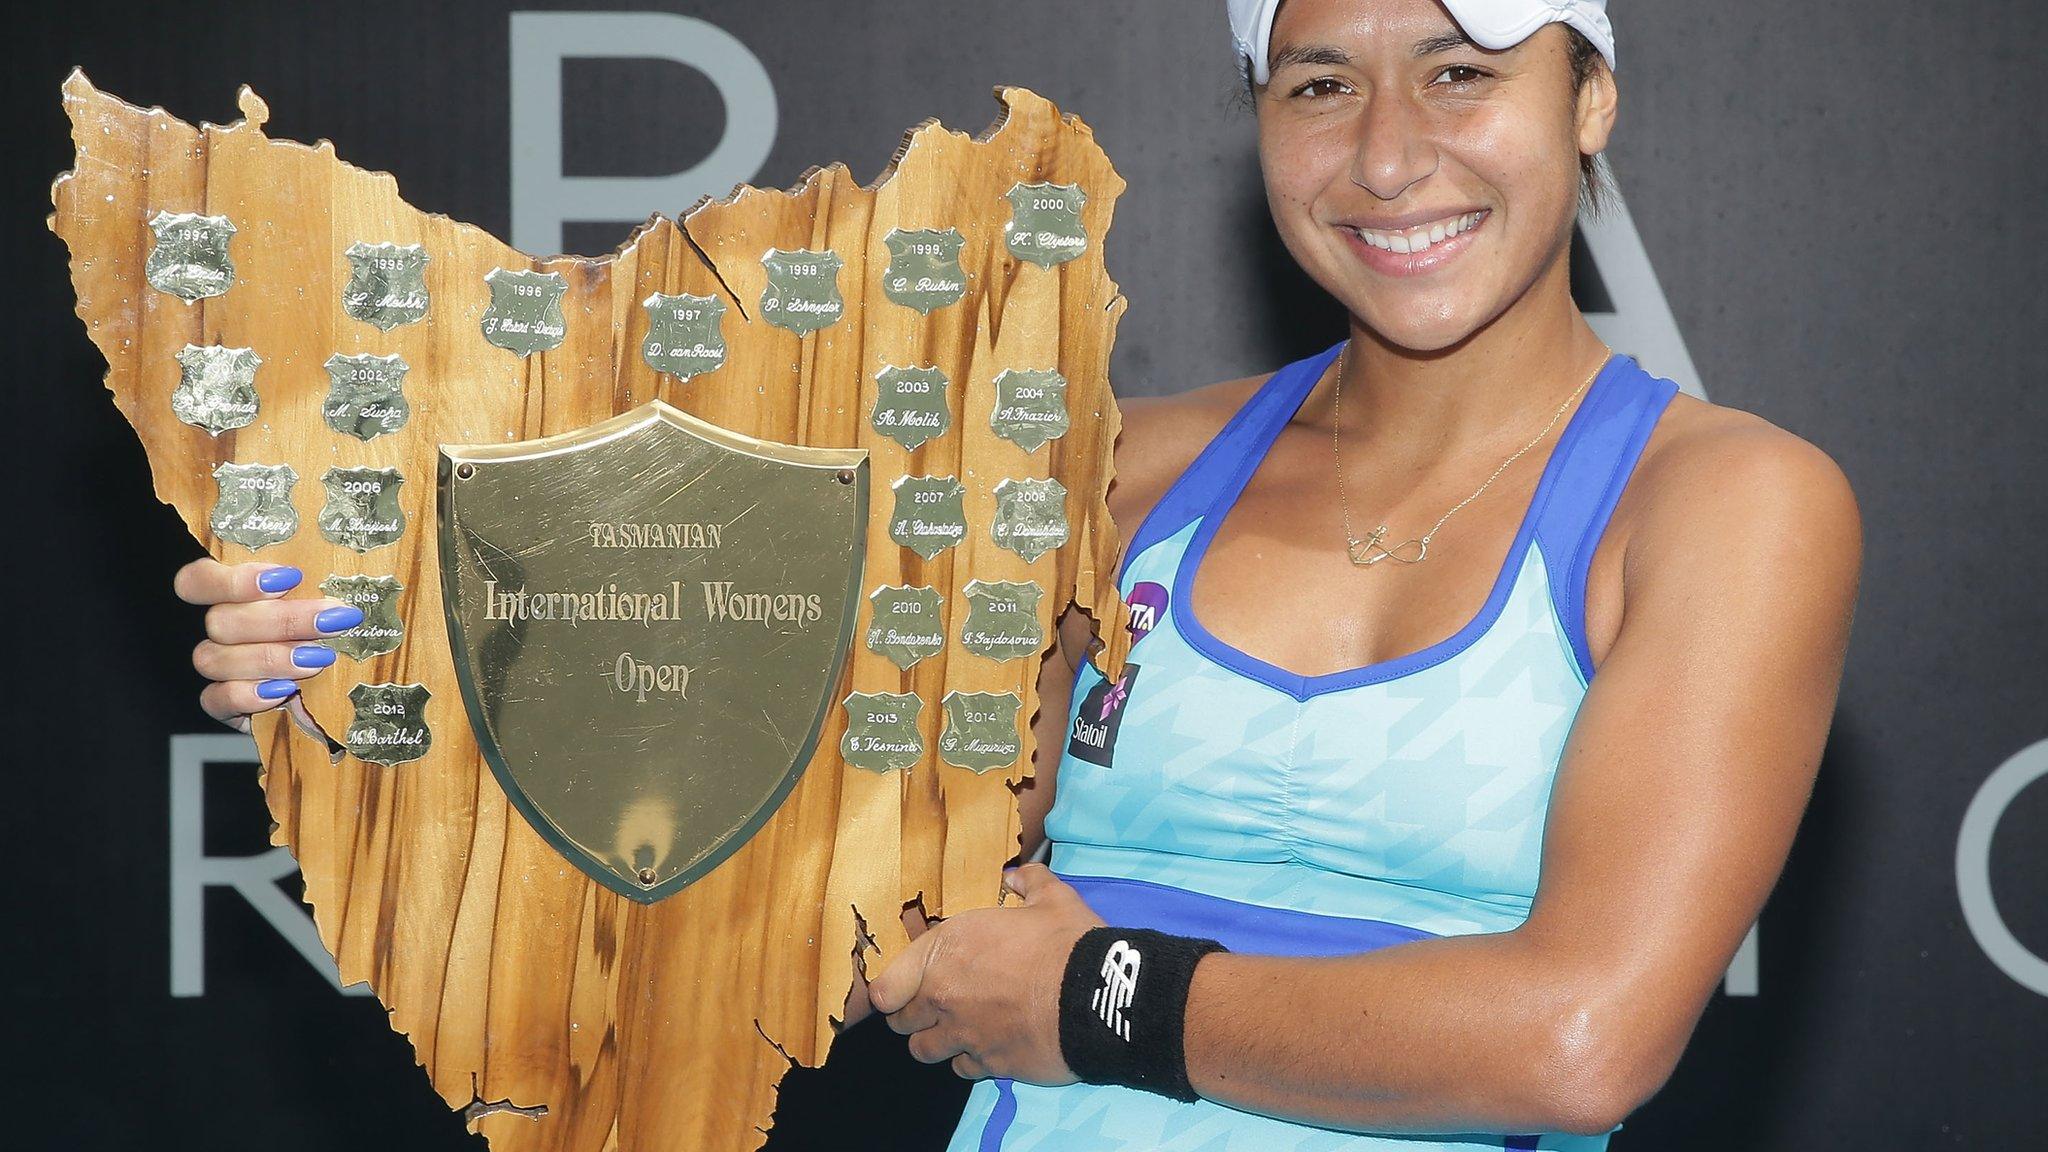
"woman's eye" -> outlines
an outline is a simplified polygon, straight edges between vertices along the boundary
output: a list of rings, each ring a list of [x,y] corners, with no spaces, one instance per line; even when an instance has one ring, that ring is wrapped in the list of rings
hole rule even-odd
[[[1445,67],[1437,75],[1437,81],[1458,85],[1470,83],[1485,77],[1485,73],[1469,65],[1456,64]]]
[[[1327,95],[1334,91],[1346,90],[1346,87],[1342,81],[1334,77],[1318,77],[1299,86],[1294,91],[1294,95]]]

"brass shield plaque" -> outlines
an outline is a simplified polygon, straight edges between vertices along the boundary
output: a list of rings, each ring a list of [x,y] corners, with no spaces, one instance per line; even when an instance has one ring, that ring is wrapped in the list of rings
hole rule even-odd
[[[902,367],[886,365],[877,374],[877,396],[870,417],[871,426],[879,433],[912,450],[933,438],[944,435],[951,427],[951,414],[948,404],[949,383],[944,373],[935,367]]]
[[[496,268],[483,277],[490,292],[490,303],[481,322],[485,341],[523,357],[560,346],[566,334],[566,321],[561,304],[568,283],[560,273]]]
[[[1087,235],[1080,213],[1087,200],[1085,191],[1077,185],[1045,182],[1018,183],[1007,193],[1013,216],[1005,231],[1005,240],[1010,251],[1018,258],[1048,268],[1077,258],[1087,250]]]
[[[980,773],[1013,765],[1022,753],[1022,741],[1017,724],[1021,700],[1015,693],[965,693],[956,691],[945,695],[943,702],[945,726],[939,742],[940,757],[947,763]]]
[[[726,310],[723,300],[715,296],[655,293],[644,299],[642,305],[648,314],[649,328],[641,347],[643,358],[650,368],[685,381],[723,366],[727,350],[720,326]]]
[[[222,462],[211,471],[218,487],[218,497],[208,522],[215,535],[253,550],[291,539],[299,528],[299,519],[291,496],[299,475],[290,464],[274,464]]]
[[[157,290],[189,302],[224,294],[235,281],[235,268],[228,249],[237,228],[227,216],[161,211],[147,221],[156,239],[145,264],[146,281]]]
[[[439,511],[444,599],[462,696],[483,752],[508,795],[541,835],[595,880],[646,903],[679,891],[740,848],[773,815],[809,760],[839,684],[855,621],[867,528],[868,472],[865,450],[783,445],[730,432],[656,401],[579,431],[533,441],[486,447],[443,446],[439,470]]]
[[[901,670],[907,670],[919,662],[942,651],[945,644],[942,595],[930,586],[883,586],[870,593],[871,622],[866,634],[866,645],[869,650],[886,657]]]
[[[996,402],[991,414],[991,426],[996,434],[1015,443],[1028,454],[1034,452],[1047,441],[1064,435],[1071,425],[1065,401],[1069,382],[1056,370],[1006,370],[995,377]]]
[[[996,484],[994,492],[997,503],[991,534],[997,544],[1015,552],[1028,562],[1034,561],[1046,552],[1064,545],[1069,538],[1070,529],[1065,510],[1066,488],[1055,479],[1011,478]]]
[[[405,479],[396,468],[331,468],[321,477],[327,498],[317,520],[323,538],[361,554],[396,543],[404,531],[407,522],[399,502],[399,490]]]
[[[967,651],[996,660],[1011,660],[1035,654],[1043,648],[1045,631],[1039,617],[1043,588],[1035,582],[985,581],[969,580],[963,591],[970,609],[961,629],[961,644]]]
[[[906,476],[898,477],[894,484],[895,504],[889,521],[891,537],[899,544],[928,561],[946,549],[957,545],[966,538],[965,486],[953,476]]]
[[[924,744],[918,729],[923,700],[914,693],[856,693],[850,694],[843,702],[846,713],[846,730],[839,745],[843,759],[851,766],[877,772],[904,770],[914,766],[924,753]]]
[[[762,258],[768,282],[760,302],[761,315],[767,322],[802,336],[825,328],[840,320],[846,305],[837,284],[837,276],[845,261],[836,252],[801,249],[790,251],[770,248]]]
[[[892,230],[883,238],[892,258],[883,276],[884,293],[891,300],[925,314],[958,301],[965,295],[965,274],[959,261],[965,239],[957,229]]]
[[[357,662],[397,650],[404,638],[404,621],[399,607],[404,585],[395,577],[333,575],[322,581],[321,590],[324,595],[341,600],[363,611],[365,619],[357,627],[325,639],[327,646]]]
[[[424,715],[431,692],[421,684],[366,683],[353,686],[348,695],[357,710],[341,741],[356,758],[389,768],[421,759],[432,749],[432,734]]]
[[[344,252],[351,265],[350,278],[343,291],[342,306],[348,316],[388,332],[397,327],[419,321],[427,314],[431,299],[424,275],[429,256],[420,245],[356,242]]]
[[[188,344],[175,355],[181,369],[181,380],[172,397],[172,410],[180,421],[203,429],[213,436],[251,424],[259,408],[254,378],[262,360],[252,349]]]
[[[324,364],[330,378],[330,391],[321,411],[326,424],[336,432],[366,441],[401,429],[410,415],[410,406],[402,388],[410,365],[399,355],[380,356],[372,354],[347,355],[334,354]]]

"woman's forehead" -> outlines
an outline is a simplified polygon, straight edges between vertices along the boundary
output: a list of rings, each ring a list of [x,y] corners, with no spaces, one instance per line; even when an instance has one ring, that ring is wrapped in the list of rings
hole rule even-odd
[[[1271,58],[1276,59],[1286,49],[1320,45],[1333,45],[1368,51],[1432,49],[1448,43],[1470,43],[1449,11],[1437,0],[1283,0],[1276,13],[1270,39]]]

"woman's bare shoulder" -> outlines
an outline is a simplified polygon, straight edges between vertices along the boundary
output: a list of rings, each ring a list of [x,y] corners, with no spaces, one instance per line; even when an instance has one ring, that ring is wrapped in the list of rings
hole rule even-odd
[[[1208,384],[1168,395],[1118,399],[1123,424],[1115,447],[1113,480],[1109,500],[1112,516],[1130,531],[1270,374],[1263,374]]]
[[[1761,534],[1806,541],[1817,553],[1853,567],[1860,551],[1860,513],[1849,481],[1837,462],[1818,446],[1754,413],[1679,394],[1651,437],[1625,495],[1616,519],[1627,518],[1632,554],[1664,554],[1677,564],[1704,548],[1737,547]]]

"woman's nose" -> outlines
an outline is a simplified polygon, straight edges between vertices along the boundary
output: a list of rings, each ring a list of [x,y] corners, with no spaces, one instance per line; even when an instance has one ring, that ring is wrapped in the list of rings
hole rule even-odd
[[[1351,173],[1352,182],[1384,201],[1395,201],[1415,184],[1434,173],[1441,157],[1423,116],[1408,101],[1396,96],[1374,93],[1360,114],[1357,148]]]

